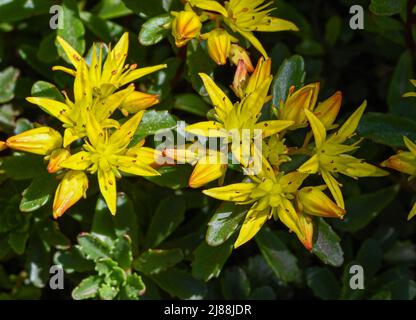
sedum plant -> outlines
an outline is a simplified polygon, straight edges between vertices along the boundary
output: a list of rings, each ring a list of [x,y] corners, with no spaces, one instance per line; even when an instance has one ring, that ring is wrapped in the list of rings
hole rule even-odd
[[[414,276],[416,249],[413,241],[415,205],[416,136],[413,63],[416,44],[413,34],[415,13],[409,1],[368,1],[364,30],[351,30],[346,1],[274,0],[178,0],[165,1],[103,0],[98,2],[63,0],[61,4],[63,19],[54,30],[49,9],[55,1],[35,1],[29,6],[21,1],[0,3],[0,299],[99,299],[106,300],[173,299],[285,299],[311,297],[325,299],[414,299],[416,295]],[[351,289],[351,267],[362,266],[365,273],[365,289]],[[63,290],[53,290],[51,270],[63,270]]]

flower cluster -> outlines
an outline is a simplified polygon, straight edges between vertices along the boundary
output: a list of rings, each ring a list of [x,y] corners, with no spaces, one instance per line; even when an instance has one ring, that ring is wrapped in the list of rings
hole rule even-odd
[[[258,32],[298,31],[298,28],[291,22],[271,16],[270,13],[275,9],[271,8],[272,3],[265,0],[235,0],[225,1],[224,7],[218,0],[188,0],[185,5],[184,11],[177,12],[173,12],[172,32],[176,46],[181,47],[194,38],[199,38],[206,41],[209,55],[218,65],[224,65],[229,57],[231,62],[237,65],[239,61],[243,59],[245,68],[248,72],[252,72],[253,67],[249,61],[248,54],[242,47],[237,44],[239,42],[238,37],[242,37],[249,41],[266,59],[267,54],[261,43],[253,33]],[[215,26],[205,33],[201,34],[201,30],[205,21],[213,21]]]
[[[55,129],[45,126],[36,128],[11,137],[0,144],[0,149],[6,148],[43,155],[49,161],[47,169],[52,174],[57,173],[62,179],[56,191],[53,206],[53,214],[55,218],[62,216],[66,210],[75,204],[86,192],[89,184],[86,172],[97,175],[100,190],[112,215],[116,214],[116,178],[120,178],[122,173],[144,176],[150,176],[160,174],[152,167],[156,151],[143,146],[144,140],[133,146],[129,146],[145,110],[158,102],[158,96],[136,91],[132,82],[144,76],[165,68],[166,64],[138,69],[136,64],[125,64],[128,53],[129,39],[128,33],[124,33],[113,49],[110,49],[105,58],[104,44],[94,44],[92,48],[92,56],[89,63],[61,37],[57,37],[58,42],[75,69],[59,66],[52,68],[75,76],[72,101],[64,91],[65,101],[60,101],[43,97],[30,97],[26,100],[38,106],[43,110],[60,121],[64,131],[63,136]],[[118,109],[126,116],[135,114],[126,121],[112,117]],[[74,142],[84,140],[81,147]]]
[[[232,143],[225,151],[225,158],[238,158],[241,169],[246,175],[242,182],[203,190],[204,194],[220,200],[233,202],[238,205],[251,205],[234,246],[238,247],[253,238],[265,222],[271,218],[279,220],[297,235],[307,249],[312,250],[313,227],[312,216],[331,218],[342,218],[346,212],[340,184],[336,178],[341,174],[352,178],[385,176],[387,172],[351,155],[359,146],[360,140],[354,141],[353,137],[366,106],[365,102],[349,117],[341,127],[334,124],[342,103],[342,94],[338,92],[318,105],[319,83],[310,84],[296,90],[291,88],[287,98],[274,108],[275,119],[260,121],[263,108],[271,99],[268,95],[272,77],[270,73],[270,60],[261,58],[251,76],[232,87],[239,100],[233,104],[230,99],[208,75],[200,74],[214,108],[213,120],[201,122],[187,126],[185,131],[200,136],[223,139],[228,143],[235,138],[234,132],[241,133],[244,129],[249,131],[248,141],[252,144],[245,148],[239,143]],[[227,165],[206,162],[206,153],[198,158],[198,154],[192,153],[189,148],[164,151],[175,159],[189,157],[189,163],[196,164],[189,181],[190,187],[200,187],[219,178],[222,184]],[[294,131],[308,128],[301,148],[287,145],[285,137]],[[305,155],[309,159],[295,170],[286,171],[281,168],[282,164],[290,162],[293,155]],[[255,129],[261,130],[262,152],[258,152],[253,138]],[[311,187],[309,176],[319,175],[325,184]],[[262,165],[259,172],[250,171],[256,159]],[[210,150],[207,158],[217,158],[216,154],[217,150]],[[335,202],[324,191],[328,189]]]

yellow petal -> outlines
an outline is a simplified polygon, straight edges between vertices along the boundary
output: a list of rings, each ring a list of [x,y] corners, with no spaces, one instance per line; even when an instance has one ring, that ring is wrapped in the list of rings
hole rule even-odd
[[[263,57],[268,58],[268,56],[265,50],[260,41],[256,38],[252,32],[248,31],[244,31],[240,29],[237,29],[237,31],[253,45],[263,56]]]
[[[203,73],[198,74],[202,80],[213,105],[218,116],[222,120],[224,120],[229,112],[233,109],[233,105],[228,97],[215,83],[209,76]]]
[[[216,1],[212,0],[189,0],[188,2],[193,6],[197,7],[204,10],[215,12],[219,13],[225,17],[227,17],[228,13],[222,5]]]
[[[75,170],[79,170],[81,171],[85,170],[92,165],[92,163],[91,158],[89,153],[85,151],[81,151],[71,156],[67,159],[61,162],[60,166],[64,168]]]
[[[311,126],[315,140],[316,147],[319,149],[322,147],[325,142],[326,138],[326,129],[325,127],[315,115],[310,111],[306,109],[305,108],[305,113]]]
[[[98,169],[98,177],[99,187],[105,201],[112,215],[116,215],[117,201],[116,181],[114,172],[111,170],[106,170]]]
[[[117,156],[116,160],[117,162],[117,167],[120,171],[131,174],[139,176],[159,176],[160,174],[159,172],[143,161],[142,162],[140,158],[136,158],[124,156]]]
[[[7,149],[7,145],[6,142],[2,141],[0,141],[0,151],[2,151],[6,149]]]
[[[416,157],[416,144],[411,141],[408,137],[404,136],[404,138],[403,136],[404,142],[406,146],[412,154]]]
[[[69,116],[70,109],[69,109],[68,105],[58,101],[47,98],[39,97],[29,97],[25,99],[30,103],[38,105],[44,112],[45,112],[56,118],[62,122],[68,124],[72,124],[72,122]]]
[[[167,68],[167,64],[160,64],[162,65],[158,65],[149,67],[140,68],[135,70],[133,70],[123,77],[120,84],[119,85],[120,87],[124,85],[139,79],[149,74],[159,71],[159,70]]]
[[[125,147],[129,144],[133,137],[141,121],[145,111],[141,111],[137,113],[127,121],[117,130],[112,134],[109,140],[109,144],[116,146],[118,146],[121,148]]]
[[[237,202],[245,202],[250,200],[250,195],[253,190],[256,186],[255,184],[251,183],[239,183],[233,184],[227,186],[208,189],[203,191],[204,194],[211,197],[219,200]]]
[[[391,157],[382,163],[381,166],[391,168],[400,172],[414,176],[415,174],[416,176],[416,157],[413,153],[409,152],[399,152],[398,154]]]
[[[63,146],[64,148],[68,147],[71,143],[79,139],[83,138],[83,136],[79,135],[73,128],[69,128],[65,130],[64,135],[64,139]]]
[[[136,113],[140,111],[144,110],[158,103],[159,103],[159,98],[158,100],[159,95],[143,93],[138,91],[134,91],[125,98],[123,103],[120,105],[120,109],[127,115],[132,113]]]
[[[293,121],[279,120],[272,120],[268,121],[260,122],[255,125],[255,129],[261,129],[263,132],[263,138],[269,137],[286,129],[293,125],[294,123]]]
[[[74,85],[74,92],[75,102],[79,104],[83,103],[87,106],[91,105],[92,99],[92,90],[89,78],[88,68],[85,61],[81,60],[78,65],[77,73],[75,78]]]
[[[56,191],[53,204],[53,216],[55,219],[61,216],[71,207],[80,200],[82,196],[85,196],[86,191],[88,188],[88,179],[84,172],[78,171],[70,171],[65,174]]]
[[[256,210],[254,205],[247,214],[239,233],[239,235],[234,245],[234,248],[237,248],[246,243],[250,240],[259,232],[261,228],[268,219],[270,212],[270,208],[263,210]]]
[[[78,65],[81,60],[83,60],[83,59],[79,53],[66,41],[63,38],[59,36],[57,36],[57,40],[60,45],[61,46],[70,62],[72,63],[75,68],[78,68]]]
[[[308,175],[303,173],[297,172],[292,172],[285,175],[280,178],[279,183],[282,187],[282,191],[286,193],[292,193],[296,192]]]
[[[367,105],[367,101],[364,101],[362,105],[352,114],[336,133],[335,133],[327,140],[333,143],[341,143],[343,142],[354,134],[358,126],[362,116],[365,110]]]
[[[339,112],[341,106],[342,100],[342,93],[339,91],[332,96],[323,102],[318,105],[314,112],[320,121],[324,124],[325,128],[329,129],[333,124]]]
[[[114,55],[115,59],[119,65],[123,66],[125,61],[126,60],[129,46],[129,37],[128,32],[124,32],[121,38],[120,39],[111,51],[111,54]]]
[[[87,116],[86,131],[88,139],[93,146],[96,146],[99,142],[104,140],[104,133],[103,129],[100,125],[95,117],[92,113],[88,113]]]
[[[345,209],[345,206],[343,196],[340,187],[340,185],[336,180],[330,173],[325,170],[321,170],[322,177],[328,187],[338,206],[342,208],[343,209]]]
[[[97,121],[101,122],[105,120],[111,116],[117,108],[119,108],[125,100],[134,90],[134,85],[130,85],[125,89],[121,90],[102,99],[97,104],[94,110],[95,116]]]
[[[286,20],[273,17],[267,17],[264,17],[260,24],[257,24],[254,31],[267,32],[288,31],[299,31],[298,27],[293,23],[289,21]]]
[[[195,135],[207,137],[227,137],[227,133],[222,124],[218,122],[212,121],[207,121],[203,122],[199,122],[195,124],[189,125],[185,128],[185,131],[191,133]]]
[[[310,174],[314,174],[318,172],[320,165],[319,159],[317,155],[316,154],[314,155],[300,167],[297,170],[302,173]]]

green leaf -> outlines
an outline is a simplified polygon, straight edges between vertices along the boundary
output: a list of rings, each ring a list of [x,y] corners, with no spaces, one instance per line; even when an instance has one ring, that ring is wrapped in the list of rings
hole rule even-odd
[[[163,250],[155,249],[149,249],[140,255],[134,262],[134,268],[138,271],[142,272],[148,275],[157,274],[164,271],[169,268],[175,265],[183,260],[183,255],[182,250],[178,249]]]
[[[223,267],[233,250],[233,246],[235,241],[235,237],[232,237],[222,244],[214,247],[207,244],[204,240],[194,252],[194,258],[192,262],[192,273],[195,278],[200,279],[204,281],[208,281],[213,278],[217,278],[220,274]]]
[[[96,235],[85,233],[81,233],[77,238],[79,244],[79,248],[86,258],[90,259],[95,261],[101,258],[111,258],[111,248],[106,242],[102,240]]]
[[[203,283],[203,282],[194,278],[189,274],[181,270],[173,268],[171,268],[163,272],[152,276],[151,275],[151,279],[156,282],[157,285],[165,291],[169,293],[173,297],[177,297],[181,299],[201,299],[205,296],[206,292],[206,288]]]
[[[111,254],[117,262],[120,267],[124,269],[126,269],[130,268],[133,260],[132,251],[132,246],[131,239],[126,235],[122,236],[121,236],[115,240],[113,249],[112,250]]]
[[[5,157],[0,158],[0,172],[4,173],[7,177],[18,180],[30,179],[41,175],[47,173],[42,157],[37,155],[25,154],[18,155]]]
[[[8,243],[13,250],[19,255],[22,255],[25,251],[28,238],[29,238],[29,234],[28,230],[16,230],[18,231],[13,231],[8,234]]]
[[[187,93],[183,94],[181,94],[176,96],[174,102],[174,108],[178,110],[184,111],[189,113],[203,117],[205,117],[210,108],[206,102],[199,96],[195,94]]]
[[[18,78],[20,73],[18,69],[11,67],[9,67],[0,72],[0,104],[8,102],[14,98],[14,93],[16,85],[16,82]]]
[[[39,45],[39,47],[37,53],[37,58],[41,61],[47,63],[51,63],[59,59],[59,57],[56,46],[55,47],[56,32],[51,32],[43,38]]]
[[[226,270],[224,276],[220,280],[222,292],[225,298],[231,300],[237,300],[246,299],[250,296],[251,288],[250,282],[244,270],[239,267],[233,267]]]
[[[127,8],[121,0],[102,0],[99,5],[96,6],[92,11],[96,14],[102,19],[110,19],[117,18],[128,15],[132,14],[132,11]]]
[[[120,296],[121,294],[121,299],[138,300],[140,296],[141,296],[145,293],[146,289],[146,287],[141,277],[134,273],[127,277],[126,282],[122,289],[121,288]]]
[[[38,81],[33,84],[31,91],[31,95],[37,97],[43,97],[48,98],[62,102],[66,101],[64,97],[59,90],[54,84],[44,81]]]
[[[413,110],[412,99],[403,98],[403,94],[413,91],[413,88],[409,80],[413,78],[413,57],[411,51],[406,51],[399,59],[393,75],[391,79],[390,84],[388,91],[387,101],[390,111],[396,114],[406,116],[415,116],[416,112]]]
[[[343,251],[340,245],[340,239],[336,233],[333,230],[330,225],[325,222],[323,218],[318,218],[320,219],[315,219],[314,230],[313,244],[313,248],[312,252],[322,260],[326,264],[337,267],[341,266],[344,262]]]
[[[161,111],[149,110],[144,113],[142,120],[138,129],[135,133],[135,139],[142,139],[150,135],[154,135],[160,130],[167,130],[175,128],[177,124],[176,118],[167,111]]]
[[[369,7],[370,11],[376,15],[389,16],[400,13],[406,5],[407,1],[403,0],[371,0],[371,3]]]
[[[212,246],[217,246],[222,244],[228,240],[237,230],[241,224],[248,210],[247,206],[238,206],[230,202],[224,202],[215,212],[208,224],[206,239],[207,243]]]
[[[188,186],[188,180],[193,170],[192,166],[183,165],[178,166],[168,166],[162,167],[156,170],[162,175],[158,176],[146,177],[144,178],[162,187],[167,187],[174,190],[177,190],[185,188]]]
[[[416,121],[406,118],[390,114],[374,113],[367,113],[363,118],[359,126],[357,131],[360,135],[377,143],[387,145],[393,147],[404,147],[403,137],[406,136],[412,140],[416,140]]]
[[[28,273],[28,278],[31,284],[39,288],[43,288],[47,282],[50,276],[49,272],[50,266],[50,250],[41,238],[37,235],[33,235],[30,240],[28,244],[27,254],[26,259],[26,266]]]
[[[101,277],[95,276],[89,276],[81,281],[81,282],[72,292],[72,298],[76,300],[80,300],[87,299],[95,297],[98,293],[99,288],[102,281]]]
[[[278,278],[285,282],[299,282],[301,275],[301,271],[298,266],[297,259],[289,250],[283,242],[271,231],[267,228],[263,228],[255,237],[256,242],[263,256],[270,267]]]
[[[54,1],[48,0],[14,0],[10,1],[0,1],[0,21],[3,23],[12,22],[16,22],[30,17],[48,13],[50,8],[54,3]]]
[[[367,238],[364,242],[358,251],[356,259],[359,265],[360,265],[364,268],[367,279],[371,279],[377,272],[380,269],[382,261],[383,253],[382,249],[377,241],[371,238]]]
[[[147,247],[154,247],[158,245],[170,235],[179,225],[184,219],[185,211],[186,207],[184,201],[182,197],[169,197],[162,200],[159,205],[150,223],[147,233],[146,241]]]
[[[90,271],[94,269],[94,263],[84,258],[79,248],[75,246],[70,249],[65,251],[56,251],[54,258],[54,263],[62,266],[66,273],[83,272]]]
[[[85,31],[83,24],[79,17],[78,11],[77,4],[75,0],[64,0],[62,8],[63,24],[63,28],[58,29],[57,34],[67,41],[80,55],[83,55],[85,50],[85,41],[84,37]],[[59,44],[57,42],[58,53],[65,61],[70,62],[65,53]]]
[[[279,108],[280,104],[280,101],[286,101],[287,95],[291,86],[295,86],[296,88],[300,88],[303,83],[305,76],[305,70],[304,61],[302,57],[298,55],[294,55],[283,62],[278,71],[275,77],[272,85],[273,105]]]
[[[394,200],[399,190],[398,186],[393,186],[372,193],[355,196],[346,200],[346,209],[347,213],[342,221],[337,221],[333,224],[339,229],[353,233],[360,230],[366,226],[383,210]]]
[[[336,278],[332,272],[325,268],[317,267],[307,268],[306,275],[306,280],[308,285],[312,290],[315,296],[326,300],[333,299],[331,300],[337,299],[340,293],[340,286]]]
[[[172,0],[157,0],[147,1],[127,0],[123,0],[124,4],[131,10],[138,15],[146,19],[152,17],[165,13],[170,11]]]
[[[80,17],[87,28],[98,37],[107,43],[109,43],[116,38],[118,38],[122,35],[123,31],[123,27],[111,21],[107,21],[103,20],[99,17],[94,15],[89,12],[84,11],[80,13]]]
[[[139,35],[139,41],[142,45],[146,46],[150,46],[158,43],[166,37],[170,30],[169,26],[173,18],[170,14],[162,14],[164,15],[157,16],[146,21],[142,26]]]
[[[34,178],[28,188],[23,191],[21,200],[19,208],[22,212],[31,212],[37,210],[45,205],[51,199],[52,195],[58,184],[57,180],[55,179],[54,175],[49,174],[45,174]]]
[[[189,81],[192,85],[195,91],[199,94],[203,96],[207,96],[207,93],[203,85],[203,83],[198,73],[205,73],[212,77],[214,70],[214,64],[208,55],[205,49],[203,49],[201,44],[197,40],[193,39],[188,43],[187,48],[186,64],[187,68],[187,77]]]

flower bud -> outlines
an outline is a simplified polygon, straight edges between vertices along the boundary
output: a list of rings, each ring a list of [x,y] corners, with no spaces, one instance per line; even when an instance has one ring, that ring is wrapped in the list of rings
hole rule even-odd
[[[181,47],[183,46],[192,39],[199,36],[202,25],[201,21],[197,14],[192,11],[181,11],[179,12],[174,12],[172,13],[175,17],[172,23],[172,34],[175,40],[176,47]]]
[[[60,148],[52,151],[51,155],[49,157],[49,162],[47,168],[48,172],[50,173],[54,173],[62,169],[63,168],[59,165],[71,156],[70,152],[66,149],[64,148]]]
[[[295,92],[293,87],[291,88],[286,102],[282,102],[279,112],[279,120],[290,120],[295,121],[294,128],[299,127],[305,126],[307,122],[306,117],[304,110],[306,109],[312,111],[315,107],[319,91],[320,85],[319,83],[314,83],[303,87]]]
[[[318,105],[314,112],[320,121],[324,124],[325,128],[330,129],[338,115],[341,106],[342,100],[342,93],[339,91],[332,96],[323,102],[318,104]]]
[[[346,211],[342,208],[338,206],[322,191],[320,187],[306,187],[299,190],[297,196],[298,206],[301,211],[307,214],[317,216],[331,218],[342,218]]]
[[[0,141],[0,151],[2,151],[6,149],[7,147],[6,142],[2,141]]]
[[[247,83],[247,88],[246,86],[245,92],[246,94],[250,94],[254,92],[264,84],[271,76],[271,59],[268,59],[264,60],[264,58],[259,58],[258,62],[254,71],[250,77]]]
[[[232,90],[233,90],[237,97],[242,98],[244,97],[244,87],[248,77],[248,71],[243,60],[240,60],[237,66],[236,72],[234,78],[232,86]]]
[[[81,199],[81,197],[85,196],[86,191],[88,188],[88,179],[85,173],[81,171],[75,171],[71,170],[65,174],[56,191],[54,200],[53,205],[53,216],[55,219],[61,216],[71,207]]]
[[[231,62],[236,66],[238,66],[240,62],[240,60],[242,60],[246,70],[250,73],[254,71],[254,68],[252,64],[251,60],[247,51],[243,48],[238,45],[234,44],[231,44],[230,54],[229,57]]]
[[[210,56],[218,65],[222,65],[226,64],[228,56],[229,56],[231,48],[231,42],[236,42],[237,40],[229,34],[229,33],[222,29],[217,28],[208,33],[201,36],[201,38],[207,40],[207,44],[208,52]]]
[[[54,150],[62,146],[62,138],[60,133],[49,127],[40,127],[38,128],[32,129],[11,137],[7,139],[6,143],[9,148],[41,155],[48,155]]]
[[[144,110],[160,102],[158,98],[160,95],[143,93],[138,91],[135,91],[128,95],[121,105],[120,109],[126,117],[129,113],[130,114],[136,113],[142,110]]]
[[[387,167],[412,176],[416,176],[416,156],[410,152],[405,151],[401,151],[397,154],[392,156],[381,164],[382,167]]]

